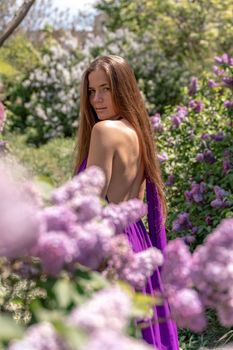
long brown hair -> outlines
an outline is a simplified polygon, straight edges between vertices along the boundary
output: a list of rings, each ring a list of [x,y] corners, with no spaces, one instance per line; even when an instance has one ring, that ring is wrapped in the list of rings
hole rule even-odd
[[[164,215],[165,218],[167,213],[167,208],[164,190],[164,186],[161,175],[160,164],[158,159],[156,146],[154,143],[154,138],[147,111],[134,74],[130,66],[126,60],[121,57],[113,55],[101,56],[93,61],[83,74],[80,91],[80,112],[75,151],[76,155],[75,160],[75,173],[82,162],[88,155],[91,133],[93,127],[98,120],[97,116],[89,101],[88,86],[88,77],[91,72],[98,69],[103,69],[109,80],[110,87],[114,104],[119,115],[130,123],[137,133],[141,147],[142,159],[144,163],[145,171],[145,175],[156,185],[161,202]]]

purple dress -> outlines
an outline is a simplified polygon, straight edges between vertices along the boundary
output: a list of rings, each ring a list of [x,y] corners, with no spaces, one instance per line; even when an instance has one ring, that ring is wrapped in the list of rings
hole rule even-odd
[[[141,219],[134,224],[130,224],[124,231],[128,238],[132,246],[134,252],[139,252],[153,246],[159,249],[163,252],[166,245],[166,235],[165,228],[162,222],[162,213],[158,194],[155,185],[146,178],[146,193],[148,208],[148,217],[149,235]],[[148,328],[142,328],[142,338],[148,343],[155,346],[159,350],[179,350],[177,331],[175,323],[170,318],[170,312],[168,304],[166,302],[162,305],[154,307],[154,315],[149,324]],[[153,295],[154,291],[161,291],[162,288],[159,269],[158,268],[148,280],[146,286],[143,290],[145,293]],[[87,160],[85,159],[79,168],[78,173],[84,170],[86,167]],[[164,320],[158,323],[158,319]]]

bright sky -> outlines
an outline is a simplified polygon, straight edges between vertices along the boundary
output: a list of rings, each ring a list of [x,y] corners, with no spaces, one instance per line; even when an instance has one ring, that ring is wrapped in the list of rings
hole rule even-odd
[[[78,10],[91,10],[93,6],[93,4],[97,1],[95,0],[53,0],[53,5],[57,7],[61,10],[66,10],[68,7],[70,10],[70,12],[75,14]]]

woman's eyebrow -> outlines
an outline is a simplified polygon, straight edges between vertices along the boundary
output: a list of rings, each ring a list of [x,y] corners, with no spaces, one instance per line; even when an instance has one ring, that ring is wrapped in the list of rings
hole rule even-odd
[[[110,84],[106,83],[102,83],[104,84],[100,84],[99,87],[108,86]],[[90,86],[87,88],[91,89],[95,89],[93,87]]]

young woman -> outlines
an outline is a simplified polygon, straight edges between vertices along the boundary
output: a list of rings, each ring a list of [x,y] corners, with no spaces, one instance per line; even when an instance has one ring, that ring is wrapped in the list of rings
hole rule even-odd
[[[135,252],[141,251],[153,246],[157,247],[163,251],[166,244],[166,237],[164,224],[166,213],[166,205],[159,163],[147,112],[133,72],[126,60],[118,56],[109,55],[100,57],[94,60],[84,73],[81,86],[80,109],[80,119],[77,137],[77,154],[75,171],[79,172],[92,165],[99,166],[105,172],[106,182],[101,196],[110,202],[117,203],[134,198],[144,199],[144,193],[146,188],[148,208],[148,215],[149,235],[140,219],[136,224],[129,225],[124,232],[127,236]],[[154,315],[147,327],[142,329],[142,335],[145,340],[160,350],[179,350],[176,326],[170,318],[169,306],[165,303],[161,306],[154,307]],[[144,292],[153,295],[154,290],[162,290],[159,268],[148,281]]]

